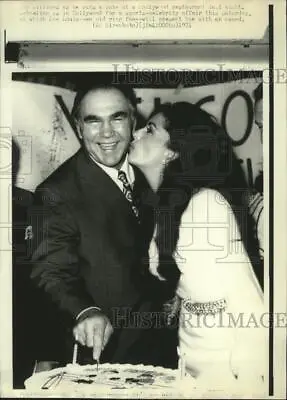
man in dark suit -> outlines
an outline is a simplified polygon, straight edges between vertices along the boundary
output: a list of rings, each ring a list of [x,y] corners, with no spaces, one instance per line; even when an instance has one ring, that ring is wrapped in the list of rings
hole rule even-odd
[[[139,225],[137,211],[132,194],[143,177],[127,163],[127,152],[136,121],[136,98],[133,90],[123,86],[112,86],[106,85],[79,92],[75,99],[73,113],[82,148],[39,186],[35,192],[36,204],[33,213],[37,221],[32,225],[36,235],[37,247],[33,256],[33,268],[32,277],[39,287],[43,288],[57,305],[63,318],[72,329],[74,337],[83,347],[80,352],[83,356],[83,362],[90,362],[91,356],[84,350],[91,347],[93,359],[112,362],[140,362],[160,364],[152,349],[152,336],[136,322],[129,318],[129,310],[139,316],[154,309],[138,276],[141,258],[139,247]],[[37,224],[43,228],[37,230]],[[144,338],[150,337],[145,343]]]

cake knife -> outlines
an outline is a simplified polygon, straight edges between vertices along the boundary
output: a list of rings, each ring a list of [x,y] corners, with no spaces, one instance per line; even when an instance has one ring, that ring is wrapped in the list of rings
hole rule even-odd
[[[73,353],[72,364],[76,364],[77,363],[78,349],[78,343],[76,342],[75,341],[73,349]]]

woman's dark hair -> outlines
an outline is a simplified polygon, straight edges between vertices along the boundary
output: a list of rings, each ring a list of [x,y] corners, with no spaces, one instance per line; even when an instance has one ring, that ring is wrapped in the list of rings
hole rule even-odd
[[[253,96],[255,101],[256,102],[260,100],[262,100],[263,96],[263,83],[260,83],[253,92]]]
[[[189,203],[192,196],[202,187],[215,189],[223,195],[232,207],[240,229],[242,240],[251,260],[260,260],[257,252],[258,246],[254,238],[250,217],[244,205],[243,199],[247,186],[243,171],[233,151],[231,141],[214,117],[194,104],[186,102],[180,102],[172,104],[164,104],[155,109],[150,117],[161,112],[166,118],[166,128],[170,135],[169,147],[173,150],[178,152],[179,158],[169,163],[165,170],[162,183],[154,199],[153,208],[152,227],[157,226],[156,244],[158,248],[159,260],[158,272],[165,278],[170,295],[174,292],[180,276],[179,270],[173,256],[175,252],[178,239],[181,217]],[[153,229],[149,228],[149,235],[152,235]]]

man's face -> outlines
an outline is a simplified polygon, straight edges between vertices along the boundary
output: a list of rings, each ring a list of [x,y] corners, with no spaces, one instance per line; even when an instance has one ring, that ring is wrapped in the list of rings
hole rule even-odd
[[[96,89],[87,93],[81,101],[77,123],[78,131],[83,143],[91,158],[97,162],[110,167],[120,168],[127,152],[131,138],[131,136],[134,126],[134,119],[131,105],[122,93],[115,88],[108,88],[106,89]]]
[[[261,139],[262,142],[263,124],[263,104],[262,99],[256,102],[255,107],[254,113],[255,115],[255,122],[258,127],[260,131],[260,135]]]

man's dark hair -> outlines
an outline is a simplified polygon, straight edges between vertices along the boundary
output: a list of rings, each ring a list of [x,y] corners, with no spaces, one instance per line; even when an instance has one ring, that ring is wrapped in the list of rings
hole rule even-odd
[[[122,93],[126,99],[130,102],[131,106],[136,110],[137,102],[136,95],[133,89],[130,85],[116,84],[108,83],[106,84],[100,84],[90,85],[80,89],[77,93],[74,102],[72,110],[72,115],[76,120],[78,117],[78,113],[81,102],[87,93],[91,91],[104,89],[103,90],[115,89]]]
[[[253,96],[255,100],[255,102],[256,102],[260,100],[262,100],[263,96],[263,85],[264,84],[260,83],[253,92]]]

